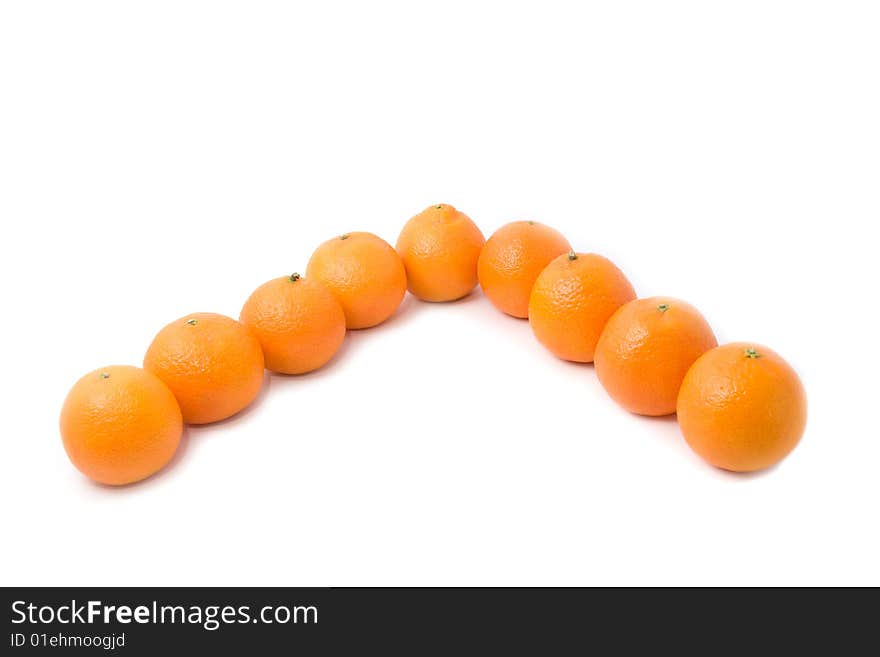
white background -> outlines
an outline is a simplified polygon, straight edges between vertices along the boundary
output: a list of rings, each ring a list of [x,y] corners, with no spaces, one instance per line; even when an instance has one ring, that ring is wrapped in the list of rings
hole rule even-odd
[[[880,16],[873,2],[486,3],[433,3],[98,2],[4,2],[0,13],[0,201],[3,332],[0,580],[5,584],[354,585],[879,584],[877,393],[877,221],[880,214]],[[302,270],[317,243],[348,230],[370,230],[393,242],[408,217],[435,202],[452,203],[470,215],[487,234],[513,219],[536,219],[560,229],[578,250],[604,253],[624,268],[641,296],[669,293],[702,309],[722,341],[753,340],[776,349],[799,370],[809,395],[811,417],[801,445],[783,464],[761,475],[737,476],[713,470],[689,451],[673,420],[630,417],[607,399],[591,368],[557,361],[533,339],[528,324],[499,314],[479,292],[456,304],[426,305],[408,296],[396,317],[379,328],[350,334],[338,358],[322,371],[299,378],[271,377],[255,407],[219,425],[189,429],[181,454],[165,472],[139,485],[114,490],[91,484],[68,464],[56,422],[66,390],[85,372],[110,363],[138,364],[154,333],[168,321],[197,310],[237,315],[246,296],[266,279]]]

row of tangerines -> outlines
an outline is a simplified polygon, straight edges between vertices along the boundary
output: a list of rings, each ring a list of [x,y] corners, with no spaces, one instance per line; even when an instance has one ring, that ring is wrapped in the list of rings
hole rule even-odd
[[[376,326],[394,314],[408,289],[419,299],[434,302],[454,301],[470,293],[478,283],[495,307],[514,317],[527,318],[538,340],[560,359],[594,364],[602,385],[619,404],[633,413],[656,416],[676,413],[685,439],[698,454],[715,466],[738,472],[765,468],[781,460],[799,441],[806,423],[806,398],[798,376],[783,359],[766,347],[743,342],[718,347],[711,327],[694,307],[675,298],[659,297],[639,299],[627,278],[613,263],[600,255],[576,253],[560,232],[534,221],[505,224],[487,240],[471,219],[448,204],[429,207],[406,223],[394,248],[377,236],[364,232],[347,233],[320,245],[309,260],[305,278],[295,274],[263,283],[245,302],[239,321],[218,314],[198,313],[174,321],[159,332],[146,352],[143,369],[126,366],[105,367],[86,375],[75,384],[61,410],[61,432],[65,448],[75,467],[97,482],[119,485],[144,479],[167,465],[178,447],[184,423],[201,424],[222,420],[242,410],[256,398],[262,385],[264,368],[284,374],[303,374],[327,364],[342,344],[347,330]]]

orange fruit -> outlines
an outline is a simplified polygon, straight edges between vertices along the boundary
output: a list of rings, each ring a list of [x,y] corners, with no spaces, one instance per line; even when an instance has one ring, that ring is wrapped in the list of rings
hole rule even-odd
[[[597,254],[578,254],[572,251],[552,260],[536,279],[529,299],[528,314],[531,327],[539,342],[559,358],[577,362],[591,362],[601,333],[608,319],[618,308],[636,297],[634,289],[623,273],[609,260]]]
[[[452,301],[466,296],[477,284],[477,263],[485,240],[481,231],[469,217],[448,204],[432,205],[406,222],[395,247],[405,266],[409,291],[423,301],[438,302]]]
[[[301,374],[317,369],[329,361],[342,345],[346,332],[346,321],[342,307],[330,291],[320,282],[294,274],[269,281],[255,290],[246,301],[241,312],[240,321],[254,333],[262,348],[266,367],[271,370],[287,374]]]
[[[158,377],[140,368],[129,366],[109,366],[89,373],[78,380],[67,395],[61,411],[60,428],[64,448],[75,467],[92,480],[109,485],[122,485],[139,481],[159,471],[172,459],[181,439],[183,428],[180,408],[171,391]]]
[[[317,248],[311,257],[307,267],[307,276],[315,279],[327,286],[339,302],[345,314],[347,327],[351,329],[368,328],[379,324],[388,319],[396,311],[406,292],[407,284],[405,268],[397,252],[386,242],[377,236],[367,232],[351,232],[326,241]]]
[[[529,310],[529,297],[534,283],[541,271],[556,257],[569,251],[571,247],[565,237],[556,230],[533,221],[519,221],[506,224],[497,230],[484,245],[478,261],[478,277],[482,290],[496,308],[509,315],[520,318],[527,318]]]
[[[171,389],[179,404],[186,423],[199,424],[214,422],[227,418],[247,407],[258,395],[263,381],[264,361],[260,343],[250,330],[232,318],[212,313],[196,313],[179,319],[165,326],[156,336],[148,348],[144,360],[144,368],[156,375]]]
[[[770,467],[784,458],[798,443],[805,429],[807,412],[806,395],[798,375],[786,361],[767,347],[741,342],[716,347],[699,357],[687,372],[678,395],[677,407],[678,421],[685,439],[693,450],[713,466],[732,471],[753,471]]]
[[[675,412],[678,393],[685,374],[697,358],[718,345],[712,329],[697,309],[683,301],[667,297],[654,297],[630,301],[619,308],[607,322],[596,346],[594,357],[596,374],[607,392],[616,402],[630,412],[652,416],[668,415]]]

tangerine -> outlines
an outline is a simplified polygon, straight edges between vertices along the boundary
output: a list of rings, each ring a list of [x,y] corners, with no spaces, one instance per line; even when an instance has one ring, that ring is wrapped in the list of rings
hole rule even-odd
[[[554,229],[533,221],[517,221],[501,226],[485,243],[478,260],[478,279],[483,291],[496,308],[509,315],[520,318],[527,318],[529,311],[529,299],[532,287],[541,271],[556,257],[569,251],[571,246],[563,235]]]
[[[317,369],[329,361],[342,345],[346,332],[346,321],[342,307],[330,291],[321,283],[310,278],[306,279],[296,274],[274,279],[263,284],[252,293],[243,306],[239,320],[252,331],[259,341],[264,355],[266,368],[285,374],[301,374]]]
[[[406,293],[407,285],[406,271],[399,255],[389,244],[376,235],[366,232],[351,232],[326,241],[315,250],[307,266],[307,276],[323,283],[334,295],[341,305],[345,315],[347,328],[354,329],[368,328],[382,323],[394,314]]]
[[[469,217],[448,204],[437,204],[429,207],[409,220],[402,230],[395,247],[405,266],[409,291],[421,300],[432,302],[452,301],[468,295],[477,284],[477,264],[485,239],[481,231]]]
[[[596,346],[594,361],[596,373],[604,388],[614,400],[628,411],[641,415],[658,416],[674,413],[679,389],[686,372],[697,358],[718,345],[712,329],[697,309],[683,301],[667,297],[653,297],[630,301],[619,308],[606,323]]]
[[[774,465],[790,453],[800,440],[806,426],[807,404],[805,391],[797,374],[787,362],[769,348],[751,343],[737,342],[717,347],[705,353],[695,361],[685,376],[678,395],[677,406],[678,421],[684,438],[695,452],[712,465],[726,470],[742,472],[760,470]]]
[[[90,372],[76,382],[65,399],[60,416],[60,429],[64,448],[75,467],[92,480],[109,485],[124,485],[144,479],[162,469],[173,457],[181,439],[183,428],[181,410],[171,390],[157,377],[146,370],[131,366],[109,366]]]
[[[530,295],[528,311],[530,325],[537,339],[556,356],[565,360],[588,363],[593,360],[596,345],[607,320],[620,306],[636,297],[634,289],[621,270],[605,257],[595,254],[579,254],[571,251],[552,260],[537,278]]]
[[[258,395],[262,386],[264,373],[264,360],[260,343],[250,330],[234,319],[214,313],[195,313],[181,318],[167,325],[155,337],[144,356],[144,368],[156,375],[171,389],[177,399],[186,423],[199,424],[214,422],[227,418],[247,407]]]

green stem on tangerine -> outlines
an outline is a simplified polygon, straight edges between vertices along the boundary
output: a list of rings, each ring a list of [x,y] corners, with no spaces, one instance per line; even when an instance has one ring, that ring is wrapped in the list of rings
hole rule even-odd
[[[435,206],[435,209],[439,209],[438,210],[443,208],[443,205],[441,204],[439,204]]]
[[[189,325],[194,326],[198,324],[198,320],[194,318],[189,320],[186,323]]]
[[[102,379],[106,379],[110,378],[110,374],[107,372],[101,372],[100,374],[100,378]]]
[[[578,256],[574,250],[572,248],[568,254],[568,259],[571,261],[578,259]]]
[[[294,282],[299,281],[301,277],[299,273],[294,273],[289,276],[289,280],[290,282]]]
[[[661,312],[665,312],[671,307],[667,304],[663,303],[663,304],[658,305],[657,309]]]
[[[349,238],[351,236],[348,234],[343,234],[338,238],[341,240],[345,240]]]
[[[745,357],[749,359],[757,359],[761,357],[758,351],[753,348],[747,348],[745,351]]]

